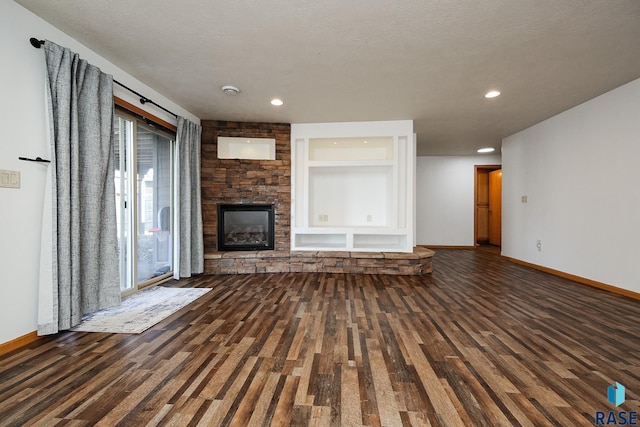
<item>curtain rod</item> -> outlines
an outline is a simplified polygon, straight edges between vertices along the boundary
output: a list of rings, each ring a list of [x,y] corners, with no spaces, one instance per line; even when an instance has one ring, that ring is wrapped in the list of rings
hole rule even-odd
[[[113,78],[113,82],[136,95],[139,97],[139,102],[144,105],[144,104],[148,103],[152,104],[170,114],[177,118],[179,116],[174,113],[141,94],[125,85],[114,79]],[[32,46],[39,49],[45,42],[44,40],[40,40],[36,38],[30,38],[30,42]]]

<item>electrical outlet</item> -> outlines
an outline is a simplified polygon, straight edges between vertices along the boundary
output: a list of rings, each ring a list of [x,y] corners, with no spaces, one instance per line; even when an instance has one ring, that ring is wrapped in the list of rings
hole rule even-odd
[[[541,240],[537,240],[536,243],[537,249],[540,253],[542,250],[542,242]]]
[[[523,203],[527,203],[528,201],[528,196],[524,195],[522,196],[521,197],[521,202]]]
[[[373,215],[369,214],[367,216],[367,222],[372,222],[372,216]]]

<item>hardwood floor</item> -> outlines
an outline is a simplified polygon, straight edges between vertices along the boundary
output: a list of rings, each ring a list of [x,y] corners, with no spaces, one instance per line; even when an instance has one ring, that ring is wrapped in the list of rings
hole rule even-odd
[[[493,249],[437,250],[432,276],[394,276],[292,273],[200,277],[173,283],[178,286],[214,288],[207,295],[140,335],[67,332],[40,340],[0,358],[0,426],[100,425],[141,426],[147,425],[210,426],[316,425],[369,426],[593,425],[595,412],[615,409],[607,401],[607,387],[615,381],[626,386],[626,402],[617,409],[638,410],[640,391],[640,302],[575,283],[505,261]]]

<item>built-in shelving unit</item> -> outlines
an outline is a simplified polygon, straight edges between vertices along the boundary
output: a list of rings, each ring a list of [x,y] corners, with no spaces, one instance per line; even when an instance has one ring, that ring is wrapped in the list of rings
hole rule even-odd
[[[412,252],[414,243],[414,191],[415,145],[411,121],[393,121],[389,122],[368,122],[305,124],[292,124],[292,250],[390,251]]]

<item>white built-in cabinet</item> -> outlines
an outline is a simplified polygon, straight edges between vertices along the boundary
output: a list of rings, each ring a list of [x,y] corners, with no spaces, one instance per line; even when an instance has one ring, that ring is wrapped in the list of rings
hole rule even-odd
[[[292,178],[291,249],[298,250],[396,252],[412,252],[414,244],[415,145],[412,121],[399,121],[304,124],[293,124],[291,129],[292,157]]]

